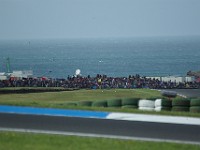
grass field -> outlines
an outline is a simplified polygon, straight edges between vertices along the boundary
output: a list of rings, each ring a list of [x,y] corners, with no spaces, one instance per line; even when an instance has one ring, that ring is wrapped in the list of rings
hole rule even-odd
[[[53,92],[44,92],[36,93],[14,94],[0,94],[0,105],[9,105],[22,106],[43,107],[55,108],[72,109],[91,110],[102,111],[123,112],[134,113],[155,114],[167,115],[180,116],[187,116],[200,117],[200,113],[178,112],[171,112],[167,111],[157,112],[141,111],[137,109],[128,109],[112,108],[92,107],[74,106],[70,106],[66,104],[69,102],[75,102],[89,100],[93,101],[100,100],[108,100],[116,98],[127,98],[132,97],[130,98],[138,97],[142,99],[142,98],[161,97],[161,95],[159,91],[146,89],[113,89],[111,90],[77,90],[73,91]],[[8,89],[2,89],[5,90],[10,90],[10,88]]]
[[[141,89],[114,89],[110,90],[77,90],[73,91],[57,92],[50,92],[36,93],[16,94],[0,94],[1,102],[9,102],[7,101],[14,102],[19,102],[19,101],[23,102],[28,100],[31,101],[46,101],[50,102],[54,101],[58,102],[69,101],[90,100],[96,100],[109,99],[116,98],[135,97],[147,98],[152,97],[161,97],[160,92],[156,91],[157,90]],[[10,88],[6,89],[2,89],[5,90],[10,90]]]
[[[130,90],[118,89],[116,90],[77,90],[73,91],[57,92],[50,92],[36,93],[16,94],[0,94],[0,104],[15,105],[29,106],[48,107],[62,107],[65,103],[70,102],[76,102],[85,100],[89,100],[93,101],[98,100],[107,100],[116,98],[137,97],[143,98],[154,97],[159,97],[161,96],[159,92],[158,91],[148,90],[142,89],[144,90]],[[63,107],[68,107],[66,106],[65,106]]]
[[[65,150],[67,149],[72,150],[113,150],[146,150],[150,149],[155,150],[178,150],[176,149],[185,150],[199,150],[200,146],[199,145],[179,144],[174,143],[156,142],[144,142],[140,141],[124,140],[109,139],[103,138],[94,138],[70,136],[55,135],[39,134],[24,133],[10,132],[0,132],[0,149],[3,150],[56,150],[54,149]]]

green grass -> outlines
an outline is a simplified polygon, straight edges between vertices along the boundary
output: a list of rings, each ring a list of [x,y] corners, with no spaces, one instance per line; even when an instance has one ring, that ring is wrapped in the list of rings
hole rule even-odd
[[[112,139],[100,138],[96,138],[69,136],[56,135],[38,134],[25,133],[9,132],[0,132],[0,149],[3,150],[53,150],[57,149],[62,150],[68,150],[66,149],[73,150],[113,150],[111,149],[118,150],[146,150],[150,149],[155,150],[179,150],[177,149],[184,150],[199,150],[199,145],[179,144],[175,143],[157,142],[131,141],[133,140],[120,140]]]
[[[37,103],[58,103],[71,101],[90,100],[94,101],[95,100],[105,100],[117,98],[134,97],[149,98],[147,97],[161,96],[160,92],[152,90],[144,89],[131,90],[125,89],[117,89],[115,90],[78,90],[74,91],[56,92],[52,92],[36,93],[16,94],[0,94],[0,104],[17,104],[22,103],[26,104]]]
[[[70,102],[75,102],[89,100],[93,101],[100,100],[107,100],[119,98],[132,98],[137,97],[142,98],[161,97],[161,93],[155,90],[143,89],[113,89],[111,90],[77,90],[73,91],[55,92],[30,93],[22,94],[0,94],[0,105],[11,105],[22,106],[43,107],[57,108],[72,109],[91,110],[102,111],[123,112],[133,113],[154,114],[168,115],[179,116],[187,116],[200,117],[200,113],[178,112],[169,112],[165,111],[161,112],[155,112],[143,111],[135,109],[131,109],[109,108],[98,108],[94,107],[74,106],[68,106],[67,103]],[[5,88],[2,90],[10,90],[11,88],[7,89]]]

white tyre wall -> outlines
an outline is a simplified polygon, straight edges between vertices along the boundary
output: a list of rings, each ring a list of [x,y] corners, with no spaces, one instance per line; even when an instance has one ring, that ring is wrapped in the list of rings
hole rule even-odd
[[[147,100],[143,99],[144,100],[139,100],[138,106],[141,107],[154,108],[155,106],[155,102],[151,100]]]
[[[162,107],[156,107],[155,110],[157,112],[161,111],[162,109]]]
[[[156,99],[155,102],[155,107],[161,107],[162,105],[162,99]]]
[[[139,107],[139,110],[150,111],[154,111],[154,108],[146,107]]]

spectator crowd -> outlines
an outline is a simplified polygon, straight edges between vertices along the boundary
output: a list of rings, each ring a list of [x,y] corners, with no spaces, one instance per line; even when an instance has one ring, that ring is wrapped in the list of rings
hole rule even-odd
[[[98,73],[96,77],[91,77],[88,75],[87,77],[79,76],[68,76],[67,79],[45,78],[43,77],[39,78],[23,78],[19,79],[15,78],[10,78],[7,80],[0,81],[0,86],[1,88],[6,87],[59,87],[70,88],[89,89],[104,89],[121,88],[125,89],[140,88],[161,89],[170,89],[175,88],[179,89],[186,88],[200,88],[200,82],[170,82],[172,81],[164,82],[154,78],[147,78],[144,76],[137,75],[125,77],[109,77],[105,75],[100,75]]]

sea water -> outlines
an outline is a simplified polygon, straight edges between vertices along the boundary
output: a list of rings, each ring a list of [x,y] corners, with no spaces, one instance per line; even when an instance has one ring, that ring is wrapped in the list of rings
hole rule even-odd
[[[191,70],[193,71],[200,70],[200,37],[196,36],[192,37],[169,37],[123,38],[93,39],[55,39],[27,40],[29,39],[21,40],[0,40],[0,72],[6,72],[6,59],[9,58],[11,70],[33,70],[34,76],[44,76],[56,78],[65,78],[69,75],[71,76],[75,74],[76,69],[80,69],[83,76],[96,76],[96,74],[102,74],[115,77],[125,77],[132,75],[139,74],[143,76],[149,76],[186,75],[187,71]]]

